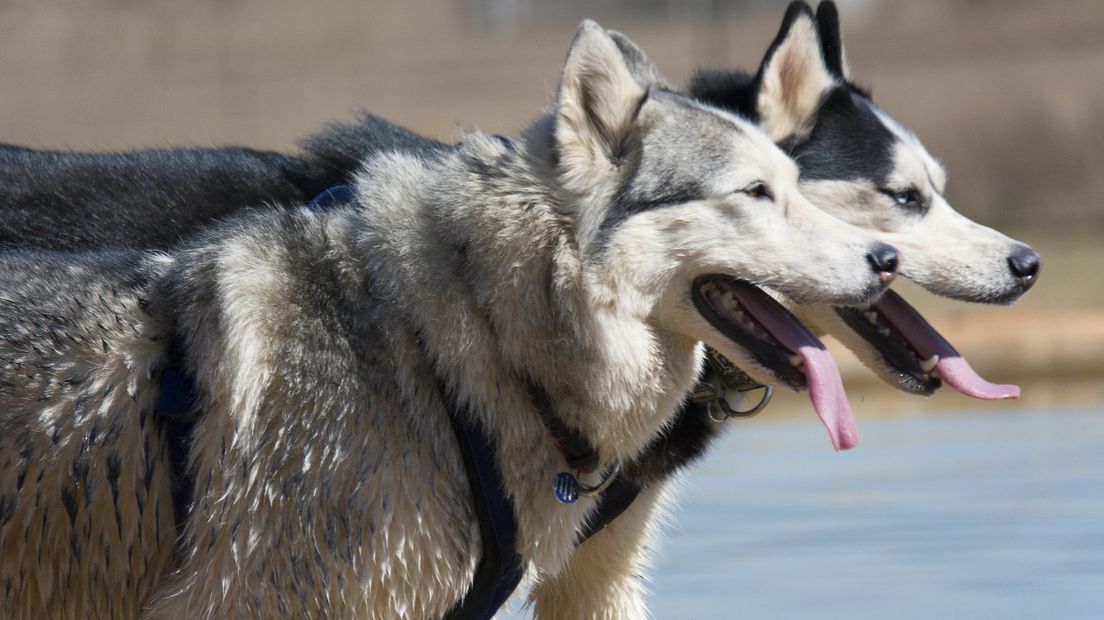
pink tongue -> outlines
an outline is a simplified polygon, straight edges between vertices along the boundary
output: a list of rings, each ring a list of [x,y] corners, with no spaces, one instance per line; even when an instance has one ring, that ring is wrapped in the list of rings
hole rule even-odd
[[[858,444],[858,432],[836,363],[822,343],[791,313],[756,287],[740,283],[732,283],[734,294],[740,303],[772,335],[787,348],[800,354],[803,359],[811,401],[820,419],[828,431],[835,450],[848,450]]]
[[[901,333],[923,358],[930,359],[932,355],[938,355],[939,359],[935,369],[942,380],[961,393],[975,398],[991,400],[996,399],[1019,398],[1021,389],[1015,385],[993,384],[980,377],[952,346],[912,307],[893,291],[889,289],[875,305],[878,311]]]

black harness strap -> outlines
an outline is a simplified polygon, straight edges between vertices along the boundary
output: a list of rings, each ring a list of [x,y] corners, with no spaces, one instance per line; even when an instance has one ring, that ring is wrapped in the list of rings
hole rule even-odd
[[[496,451],[480,421],[465,406],[462,411],[435,373],[438,389],[446,404],[450,420],[459,445],[471,489],[482,541],[482,554],[470,589],[444,617],[448,620],[475,619],[491,619],[518,586],[524,574],[523,564],[515,546],[517,526],[513,503],[505,492],[505,486],[495,457]]]
[[[610,524],[626,510],[635,500],[641,491],[637,485],[618,477],[610,485],[598,498],[598,502],[583,529],[578,535],[576,545],[581,545]]]
[[[161,374],[159,400],[154,411],[164,431],[173,483],[172,493],[175,522],[179,534],[183,535],[188,509],[194,496],[194,480],[188,468],[188,460],[194,429],[198,421],[196,384],[186,371],[180,348],[175,343],[170,346],[168,362]]]

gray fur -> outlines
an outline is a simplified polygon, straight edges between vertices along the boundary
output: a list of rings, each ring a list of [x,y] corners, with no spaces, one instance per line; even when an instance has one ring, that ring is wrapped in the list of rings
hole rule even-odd
[[[3,424],[32,448],[9,472],[4,495],[25,524],[50,510],[38,540],[5,529],[4,557],[25,563],[0,567],[12,616],[132,617],[143,606],[147,617],[438,617],[453,606],[470,585],[481,549],[470,494],[435,375],[492,432],[507,493],[517,507],[519,551],[530,572],[541,617],[637,617],[644,613],[640,583],[654,511],[662,505],[662,484],[651,489],[629,510],[627,528],[577,552],[574,543],[594,500],[561,506],[549,491],[550,478],[566,466],[526,392],[530,380],[548,392],[555,414],[597,447],[604,466],[631,461],[669,424],[701,368],[702,339],[768,381],[772,375],[692,310],[689,285],[701,273],[726,273],[814,301],[856,304],[879,294],[878,276],[865,263],[872,239],[819,213],[796,192],[797,169],[756,129],[717,110],[665,96],[648,96],[605,31],[585,21],[568,56],[556,105],[510,148],[490,135],[468,134],[455,149],[427,155],[387,153],[368,159],[357,179],[357,205],[320,213],[293,207],[234,216],[195,238],[171,258],[151,253],[8,256],[0,346]],[[158,430],[147,422],[171,336],[178,340],[197,384],[202,412],[189,458],[197,493],[172,567],[171,499]],[[665,178],[700,178],[701,195],[667,202],[656,196]],[[603,228],[623,186],[653,208],[634,211]],[[17,474],[27,462],[41,489],[61,496],[40,502]],[[771,200],[745,192],[750,182],[771,184]],[[33,543],[46,537],[57,544],[39,557]],[[564,585],[577,572],[591,578],[583,588]],[[113,479],[119,481],[118,513],[112,515]]]
[[[170,473],[160,431],[152,417],[158,373],[165,360],[165,346],[172,328],[154,290],[170,264],[166,257],[134,253],[108,253],[82,258],[27,252],[0,262],[0,451],[4,465],[0,471],[0,580],[3,594],[0,615],[10,618],[74,617],[133,618],[171,567],[175,538]]]

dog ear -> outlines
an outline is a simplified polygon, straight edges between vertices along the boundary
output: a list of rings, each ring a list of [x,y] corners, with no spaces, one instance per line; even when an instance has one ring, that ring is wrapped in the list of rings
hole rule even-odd
[[[812,9],[803,2],[794,2],[788,8],[777,36],[768,50],[757,75],[758,91],[756,103],[762,127],[776,142],[805,132],[810,129],[821,100],[837,82],[828,68],[821,50],[821,44]]]
[[[559,164],[566,186],[584,192],[612,172],[635,146],[634,120],[647,95],[647,86],[639,82],[630,66],[643,74],[651,73],[650,64],[635,45],[630,46],[635,58],[629,60],[611,36],[595,22],[587,20],[580,25],[568,53],[558,90],[555,120],[555,136]]]
[[[639,47],[622,33],[612,30],[607,30],[607,33],[619,49],[630,72],[640,85],[646,89],[655,86],[667,87],[665,80],[660,74],[658,70]]]
[[[835,3],[830,0],[819,3],[816,13],[817,27],[822,54],[828,70],[835,78],[845,81],[850,81],[850,68],[845,55],[840,26],[839,16]]]

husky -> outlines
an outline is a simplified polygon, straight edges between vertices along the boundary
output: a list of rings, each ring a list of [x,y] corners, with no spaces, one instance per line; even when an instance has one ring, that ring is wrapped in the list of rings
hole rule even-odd
[[[0,511],[5,613],[10,616],[146,617],[441,617],[461,604],[475,577],[480,533],[452,422],[462,416],[485,429],[517,520],[516,550],[534,583],[541,617],[638,617],[644,614],[640,580],[647,536],[610,537],[576,549],[576,540],[596,502],[592,496],[561,504],[549,484],[568,466],[549,425],[570,429],[594,448],[599,473],[636,459],[667,424],[698,376],[705,342],[762,382],[792,381],[795,353],[834,442],[843,448],[854,442],[854,421],[837,408],[844,391],[830,357],[812,334],[756,285],[766,286],[800,303],[861,304],[875,300],[893,280],[897,252],[870,234],[819,211],[797,191],[798,169],[763,133],[742,118],[666,90],[643,54],[625,55],[616,38],[592,22],[583,22],[571,44],[552,107],[513,141],[471,132],[452,148],[429,157],[392,151],[369,159],[356,175],[356,204],[325,211],[279,208],[232,215],[173,252],[12,253],[0,262],[0,403],[6,456]],[[189,460],[196,492],[179,548],[173,542],[170,475],[150,417],[173,347],[194,378],[201,411]],[[625,517],[646,523],[663,498],[654,493],[631,507]],[[568,563],[589,566],[584,583],[558,580]]]
[[[800,189],[815,205],[843,220],[879,233],[908,257],[900,273],[938,295],[972,302],[1010,304],[1037,282],[1041,261],[1032,248],[958,214],[945,199],[946,172],[915,136],[873,103],[869,92],[853,83],[842,40],[838,13],[833,2],[821,2],[815,14],[804,1],[790,4],[777,36],[755,74],[727,70],[698,71],[686,90],[691,96],[753,118],[801,167]],[[884,379],[907,391],[928,395],[943,382],[968,395],[981,398],[1001,398],[1019,395],[1013,386],[995,386],[980,379],[951,347],[899,296],[892,293],[868,308],[794,307],[801,317],[838,338]]]

